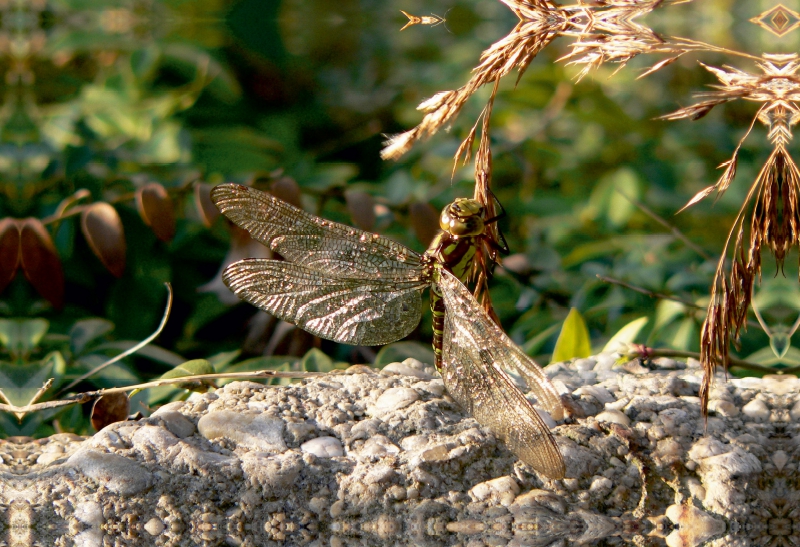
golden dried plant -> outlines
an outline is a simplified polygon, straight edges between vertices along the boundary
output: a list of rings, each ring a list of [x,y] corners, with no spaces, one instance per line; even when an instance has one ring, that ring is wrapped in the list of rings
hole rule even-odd
[[[716,269],[707,315],[701,331],[701,362],[705,372],[700,392],[702,411],[706,415],[713,375],[718,365],[727,368],[730,359],[729,350],[731,342],[737,343],[742,329],[746,327],[747,314],[751,303],[754,281],[761,276],[761,254],[763,248],[768,248],[781,268],[789,249],[800,244],[800,171],[786,149],[792,137],[792,127],[800,121],[800,109],[795,103],[800,97],[800,57],[796,54],[771,55],[765,54],[757,65],[762,73],[753,74],[728,66],[721,68],[703,65],[721,81],[716,91],[701,94],[702,101],[663,117],[671,120],[684,118],[699,119],[715,106],[738,98],[762,103],[750,127],[738,144],[731,158],[719,166],[725,170],[717,182],[696,194],[684,208],[691,206],[716,191],[718,197],[726,191],[735,176],[740,148],[757,121],[765,125],[773,150],[755,179],[735,219]],[[733,241],[731,270],[726,274],[726,260]],[[749,231],[745,233],[749,215]],[[745,249],[746,234],[749,242]]]

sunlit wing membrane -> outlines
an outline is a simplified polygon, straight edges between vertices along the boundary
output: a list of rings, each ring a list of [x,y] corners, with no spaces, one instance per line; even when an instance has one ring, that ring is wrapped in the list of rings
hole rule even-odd
[[[408,335],[418,325],[421,315],[421,292],[428,282],[334,277],[325,275],[320,271],[290,262],[259,259],[247,259],[229,265],[223,273],[223,281],[240,298],[317,336],[338,342],[359,345],[380,345],[390,343]]]
[[[289,261],[339,277],[380,278],[388,280],[419,280],[423,275],[424,270],[420,263],[418,254],[397,244],[404,252],[400,253],[391,251],[384,238],[373,237],[365,241],[358,239],[341,239],[327,235],[293,235],[276,237],[272,242],[272,248]]]
[[[212,199],[223,214],[237,225],[249,232],[253,238],[276,251],[290,261],[325,271],[333,264],[342,275],[372,277],[377,273],[387,276],[396,275],[408,279],[419,275],[420,263],[418,254],[400,244],[378,235],[314,216],[264,192],[236,184],[224,184],[215,187],[211,194]]]
[[[448,393],[481,424],[488,427],[508,444],[510,449],[523,461],[550,478],[563,478],[565,471],[564,462],[549,429],[532,405],[502,369],[508,363],[518,363],[524,354],[488,316],[466,287],[454,276],[442,268],[437,268],[438,274],[436,281],[442,293],[446,310],[443,338],[443,379]],[[535,392],[557,393],[545,376],[541,383],[546,385],[531,386]],[[537,366],[525,356],[532,366]]]

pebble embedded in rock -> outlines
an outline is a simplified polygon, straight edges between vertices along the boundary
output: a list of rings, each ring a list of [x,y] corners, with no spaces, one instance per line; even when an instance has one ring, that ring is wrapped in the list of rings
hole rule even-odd
[[[767,405],[761,399],[753,399],[742,408],[742,413],[755,421],[763,422],[768,420],[770,415],[770,411]]]
[[[697,462],[709,457],[718,455],[727,452],[731,448],[713,437],[702,437],[694,443],[688,454],[691,459]]]
[[[365,456],[375,456],[394,455],[400,453],[400,448],[383,435],[377,435],[366,440],[360,450],[359,454]]]
[[[781,450],[777,450],[772,456],[772,462],[776,467],[778,471],[782,471],[786,464],[789,460],[787,453]]]
[[[594,397],[596,400],[604,405],[614,402],[616,399],[607,389],[601,386],[593,385],[586,385],[588,386],[583,386],[575,390],[574,394],[579,396],[586,395]]]
[[[190,436],[197,430],[194,424],[179,412],[172,410],[165,410],[167,411],[158,412],[156,415],[163,420],[164,426],[177,437],[182,439]]]
[[[166,527],[164,523],[159,519],[154,517],[144,524],[144,529],[152,536],[158,536],[163,532]]]
[[[470,496],[477,501],[485,501],[491,499],[497,500],[500,505],[507,507],[512,503],[521,490],[518,484],[512,477],[504,476],[477,484],[469,492]]]
[[[146,468],[134,460],[112,453],[102,453],[87,449],[82,449],[75,453],[67,460],[66,465],[76,468],[86,476],[90,477],[109,490],[119,495],[132,495],[141,492],[149,487],[152,483],[152,475]]]
[[[198,430],[206,439],[227,438],[250,449],[275,452],[282,452],[288,449],[282,436],[286,425],[282,419],[260,414],[243,414],[231,411],[223,410],[206,413],[198,422]]]
[[[420,399],[419,393],[414,389],[403,387],[389,388],[378,398],[374,405],[366,410],[369,415],[379,416],[395,410],[402,409],[412,404]]]
[[[667,438],[658,441],[656,449],[653,454],[653,458],[657,460],[662,465],[670,465],[679,462],[684,453],[683,448],[680,443],[673,438]]]
[[[661,411],[659,414],[659,418],[668,435],[673,435],[677,433],[677,429],[683,424],[687,422],[688,416],[686,411],[678,408],[669,408]]]
[[[590,492],[610,492],[613,486],[612,480],[602,476],[598,476],[593,478],[589,488]]]
[[[341,442],[336,437],[326,436],[322,436],[308,441],[302,444],[300,448],[302,452],[309,453],[321,458],[326,458],[339,457],[344,455],[344,451]]]
[[[710,401],[708,407],[709,411],[724,417],[731,418],[737,416],[741,410],[731,401],[723,399],[715,399]]]
[[[103,516],[102,506],[97,501],[90,501],[78,504],[75,509],[75,518],[84,523],[91,526],[99,526],[103,524],[105,520]]]
[[[790,416],[792,420],[796,422],[800,420],[800,401],[797,401],[792,407],[790,411]]]
[[[415,367],[408,364],[404,361],[402,364],[397,362],[386,365],[382,370],[386,373],[390,373],[416,377],[425,380],[429,380],[436,377],[427,373],[421,368]]]
[[[596,364],[596,360],[591,358],[581,358],[576,360],[571,364],[571,368],[580,371],[588,371],[593,370]]]
[[[601,422],[614,423],[625,426],[625,427],[629,427],[631,422],[629,417],[619,410],[608,409],[600,413],[596,416],[596,420]]]

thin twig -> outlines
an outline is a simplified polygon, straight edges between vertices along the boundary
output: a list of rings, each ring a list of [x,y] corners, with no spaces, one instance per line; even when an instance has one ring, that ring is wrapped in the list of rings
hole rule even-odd
[[[694,303],[674,296],[656,292],[613,278],[597,274],[596,277],[602,281],[612,284],[618,285],[623,287],[656,299],[664,299],[674,301],[692,308],[698,309],[702,309],[702,307]]]
[[[52,408],[85,403],[106,394],[121,393],[131,391],[176,384],[183,384],[212,379],[250,378],[281,378],[302,379],[323,376],[329,373],[319,372],[291,372],[268,370],[232,373],[219,373],[188,376],[178,378],[160,379],[145,383],[128,386],[102,389],[78,394],[59,400],[31,404],[21,407],[10,404],[0,404],[0,410],[23,416],[31,412]]]
[[[616,191],[631,203],[652,219],[668,229],[671,233],[699,255],[706,260],[711,261],[714,259],[706,251],[692,241],[676,227],[665,220],[641,202],[618,189]]]
[[[729,366],[747,370],[761,372],[769,374],[787,374],[791,369],[776,369],[749,361],[732,357],[729,357]],[[646,357],[684,357],[693,358],[699,360],[702,355],[698,352],[694,352],[679,350],[662,349],[648,348]],[[800,371],[800,367],[793,367],[799,369]]]
[[[165,285],[168,291],[168,299],[162,319],[156,330],[148,337],[132,347],[77,378],[56,393],[55,397],[66,392],[71,388],[105,368],[136,352],[140,349],[152,342],[155,338],[159,336],[165,326],[170,314],[173,300],[173,291],[170,283],[166,282]]]

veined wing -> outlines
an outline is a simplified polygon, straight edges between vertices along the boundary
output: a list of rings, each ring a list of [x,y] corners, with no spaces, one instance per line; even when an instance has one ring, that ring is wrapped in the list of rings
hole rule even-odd
[[[245,259],[232,264],[225,269],[222,277],[227,286],[240,298],[317,336],[343,343],[362,345],[380,345],[389,343],[404,337],[412,331],[419,322],[421,314],[421,292],[428,282],[328,276],[322,271],[286,261],[259,259]]]
[[[523,461],[550,478],[563,478],[565,471],[564,462],[549,429],[532,405],[503,370],[504,365],[533,371],[539,367],[512,342],[507,336],[488,316],[466,287],[454,275],[439,266],[436,281],[443,295],[446,310],[443,339],[443,377],[447,392],[481,424],[488,427],[506,442],[510,449]],[[560,397],[542,372],[543,381],[530,387],[545,408],[561,409]]]
[[[276,251],[289,261],[324,272],[335,271],[335,275],[364,278],[382,277],[386,278],[419,279],[421,272],[420,255],[400,244],[378,235],[317,217],[259,190],[235,184],[222,184],[212,190],[212,199],[223,214],[240,227],[248,231],[253,238]]]

